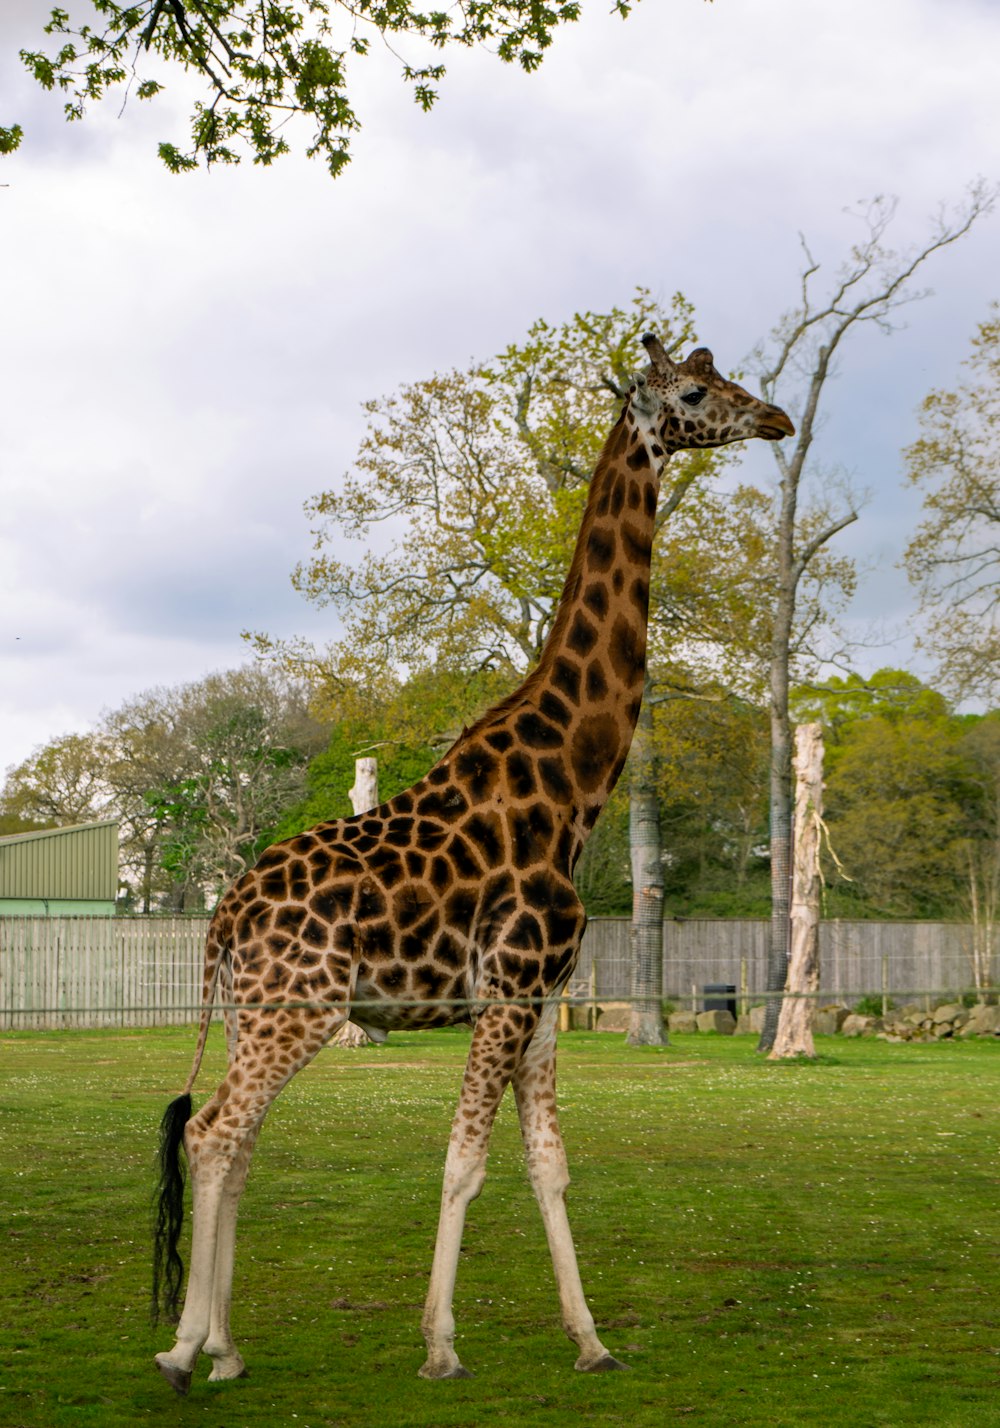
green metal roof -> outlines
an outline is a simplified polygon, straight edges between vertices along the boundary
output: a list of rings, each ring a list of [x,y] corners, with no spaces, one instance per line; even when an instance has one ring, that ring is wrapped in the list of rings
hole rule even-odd
[[[0,899],[65,899],[114,901],[118,890],[118,825],[115,819],[0,837]]]

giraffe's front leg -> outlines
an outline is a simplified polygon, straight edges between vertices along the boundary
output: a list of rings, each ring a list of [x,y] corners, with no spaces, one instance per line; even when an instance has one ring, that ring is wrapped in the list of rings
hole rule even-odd
[[[497,1006],[484,1011],[477,1020],[466,1068],[458,1108],[453,1122],[446,1161],[437,1238],[428,1293],[421,1324],[427,1348],[427,1358],[419,1373],[427,1379],[469,1377],[454,1349],[455,1323],[452,1309],[457,1266],[467,1207],[479,1194],[484,1181],[488,1144],[495,1115],[525,1037],[530,1036],[536,1017],[532,1011]],[[504,1050],[505,1046],[518,1046],[518,1051]]]
[[[556,1110],[555,1074],[556,1004],[552,1001],[545,1009],[538,1029],[514,1074],[514,1088],[529,1174],[541,1212],[552,1258],[560,1298],[564,1329],[580,1350],[575,1369],[592,1372],[627,1368],[612,1356],[599,1339],[583,1290],[565,1204],[565,1194],[570,1178]]]

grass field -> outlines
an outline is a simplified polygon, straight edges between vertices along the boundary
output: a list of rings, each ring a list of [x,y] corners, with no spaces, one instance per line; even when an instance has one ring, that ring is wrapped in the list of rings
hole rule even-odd
[[[0,1036],[0,1302],[0,1424],[2,1428],[129,1427],[147,1422],[232,1428],[531,1424],[866,1425],[1000,1426],[1000,1042],[891,1046],[871,1041],[824,1040],[815,1065],[767,1064],[748,1038],[678,1037],[668,1050],[629,1050],[617,1036],[576,1033],[560,1040],[561,1115],[574,1178],[570,1207],[585,1284],[603,1339],[633,1372],[593,1376],[573,1373],[574,1347],[563,1337],[542,1228],[524,1175],[512,1101],[500,1110],[484,1195],[471,1208],[456,1297],[460,1353],[474,1380],[428,1383],[415,1377],[423,1356],[418,1323],[433,1246],[441,1167],[468,1036],[458,1031],[394,1036],[380,1049],[326,1052],[279,1097],[261,1138],[242,1208],[233,1322],[251,1377],[211,1387],[200,1367],[189,1399],[177,1399],[150,1364],[171,1333],[148,1328],[148,1214],[156,1124],[190,1066],[192,1030],[23,1034]],[[204,1093],[223,1066],[221,1036],[214,1036],[198,1088]]]

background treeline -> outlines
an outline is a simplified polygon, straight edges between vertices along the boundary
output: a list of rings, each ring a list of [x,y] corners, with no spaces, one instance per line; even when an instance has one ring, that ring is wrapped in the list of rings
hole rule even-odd
[[[203,908],[272,841],[327,819],[349,815],[356,755],[378,757],[381,797],[389,797],[418,780],[460,731],[463,711],[490,698],[489,680],[448,671],[426,672],[368,710],[357,697],[333,724],[309,713],[308,689],[272,667],[256,664],[179,688],[152,691],[107,714],[93,731],[53,740],[8,774],[0,796],[0,830],[7,833],[115,816],[122,826],[122,905],[139,911]],[[944,696],[905,671],[884,668],[866,680],[857,674],[794,691],[795,718],[821,720],[827,745],[828,914],[851,917],[970,918],[974,903],[993,906],[1000,890],[1000,713],[955,714]],[[672,700],[658,707],[655,722],[667,916],[768,916],[770,905],[768,849],[768,715],[765,706],[720,693],[711,698]],[[578,885],[592,915],[631,912],[627,773],[594,832],[578,871]],[[422,738],[417,731],[434,724],[441,731],[437,739]]]

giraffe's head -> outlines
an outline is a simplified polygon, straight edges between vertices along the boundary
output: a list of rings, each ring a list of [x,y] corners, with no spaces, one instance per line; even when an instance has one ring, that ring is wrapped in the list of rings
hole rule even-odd
[[[796,432],[784,410],[752,396],[738,385],[722,376],[714,367],[712,353],[706,348],[697,348],[683,362],[673,362],[656,336],[648,332],[642,339],[652,364],[648,373],[636,378],[631,389],[632,407],[651,435],[656,434],[666,454],[684,449],[712,447],[755,437],[777,441]]]

